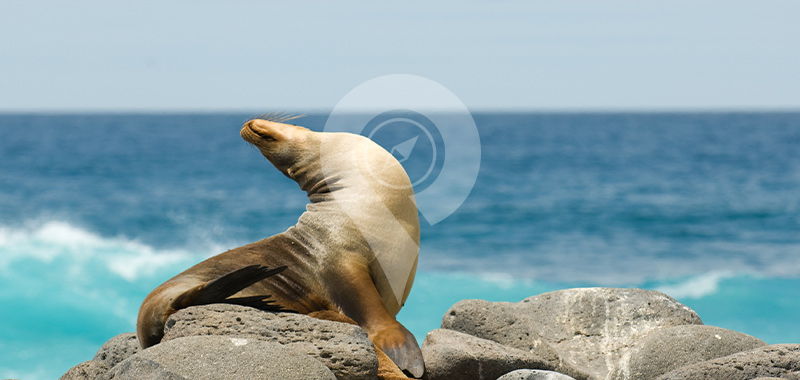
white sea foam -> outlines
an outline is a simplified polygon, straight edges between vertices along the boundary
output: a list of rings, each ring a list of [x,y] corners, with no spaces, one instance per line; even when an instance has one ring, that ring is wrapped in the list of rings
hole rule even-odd
[[[518,278],[512,274],[503,272],[489,272],[485,273],[481,273],[477,276],[484,282],[506,290],[514,288],[531,286],[532,282],[530,279]]]
[[[90,246],[107,245],[112,242],[104,241],[101,237],[89,232],[66,223],[57,221],[46,222],[46,223],[33,232],[33,236],[40,241],[71,247],[79,247]]]
[[[148,276],[160,269],[184,262],[188,263],[203,257],[179,250],[160,250],[136,241],[121,237],[107,238],[68,223],[57,221],[50,221],[29,229],[19,228],[0,227],[0,270],[7,271],[13,264],[25,261],[35,260],[44,264],[49,264],[58,259],[74,279],[84,274],[88,260],[101,264],[108,272],[131,282],[142,276]],[[98,266],[94,265],[90,268],[96,270]]]
[[[146,246],[142,246],[143,249],[139,250],[137,254],[125,254],[113,257],[108,259],[108,266],[111,271],[129,281],[135,281],[140,275],[144,275],[152,274],[156,269],[173,265],[188,260],[189,255],[185,253],[176,251],[162,252],[158,253]]]
[[[720,281],[728,278],[735,277],[734,273],[726,271],[717,271],[708,273],[690,278],[682,282],[675,284],[656,287],[656,290],[660,291],[674,298],[685,299],[696,299],[715,294],[718,290]]]

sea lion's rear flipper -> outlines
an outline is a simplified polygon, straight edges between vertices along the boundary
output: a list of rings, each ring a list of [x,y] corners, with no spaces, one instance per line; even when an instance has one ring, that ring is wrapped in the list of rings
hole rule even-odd
[[[266,296],[256,296],[244,297],[228,298],[224,300],[224,303],[246,306],[258,309],[265,311],[278,312],[297,313],[297,311],[289,309],[286,309],[279,305],[273,300],[268,299],[272,297],[268,295]]]
[[[173,301],[172,308],[177,310],[191,306],[207,305],[213,303],[229,303],[244,304],[250,306],[261,305],[267,309],[273,308],[280,311],[280,306],[272,305],[270,301],[264,300],[270,296],[256,297],[247,297],[232,299],[227,298],[257,282],[279,273],[288,268],[284,266],[273,269],[259,265],[252,265],[238,269],[184,292]]]

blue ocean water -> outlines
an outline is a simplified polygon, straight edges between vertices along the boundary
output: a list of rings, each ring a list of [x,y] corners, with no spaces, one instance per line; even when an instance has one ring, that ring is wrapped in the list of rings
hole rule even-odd
[[[412,294],[398,317],[422,342],[427,331],[437,328],[446,309],[461,298],[480,298],[495,301],[517,301],[534,294],[576,286],[639,287],[662,290],[696,310],[706,323],[745,332],[771,343],[800,342],[800,202],[800,113],[563,113],[475,113],[481,139],[481,169],[473,190],[455,214],[435,225],[423,224],[419,269]],[[303,211],[307,200],[296,184],[278,172],[237,134],[249,114],[156,114],[20,115],[8,114],[0,118],[0,378],[55,379],[72,366],[92,358],[98,347],[113,335],[134,330],[139,303],[151,289],[185,268],[211,255],[286,230]],[[296,123],[321,131],[327,116],[310,114]]]

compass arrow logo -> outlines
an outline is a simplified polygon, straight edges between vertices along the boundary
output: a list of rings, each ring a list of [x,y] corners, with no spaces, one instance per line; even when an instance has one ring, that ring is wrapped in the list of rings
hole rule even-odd
[[[401,164],[409,158],[418,140],[419,136],[416,136],[412,138],[396,145],[391,149],[391,154]],[[384,165],[382,170],[386,170],[387,167],[392,164],[392,160],[388,158]]]
[[[406,141],[396,145],[392,148],[391,152],[401,163],[408,159],[419,137],[420,136],[416,136]],[[399,155],[400,157],[396,156]]]

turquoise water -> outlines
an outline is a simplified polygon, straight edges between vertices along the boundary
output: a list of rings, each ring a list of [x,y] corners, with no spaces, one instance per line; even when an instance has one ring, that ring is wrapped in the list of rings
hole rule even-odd
[[[800,330],[795,326],[800,314],[800,154],[800,113],[729,114],[504,114],[475,114],[481,137],[481,170],[474,189],[461,208],[441,223],[423,226],[419,270],[412,294],[398,317],[421,341],[428,331],[438,327],[446,308],[465,297],[516,302],[534,294],[577,286],[639,287],[662,290],[696,310],[705,323],[742,331],[772,343],[800,342]],[[239,140],[238,128],[249,115],[0,115],[0,259],[0,378],[54,379],[79,362],[90,359],[101,343],[119,333],[133,331],[139,303],[151,289],[185,268],[211,255],[280,232],[294,223],[307,202],[295,184],[273,169],[257,152]],[[326,117],[312,114],[298,122],[320,131]]]

